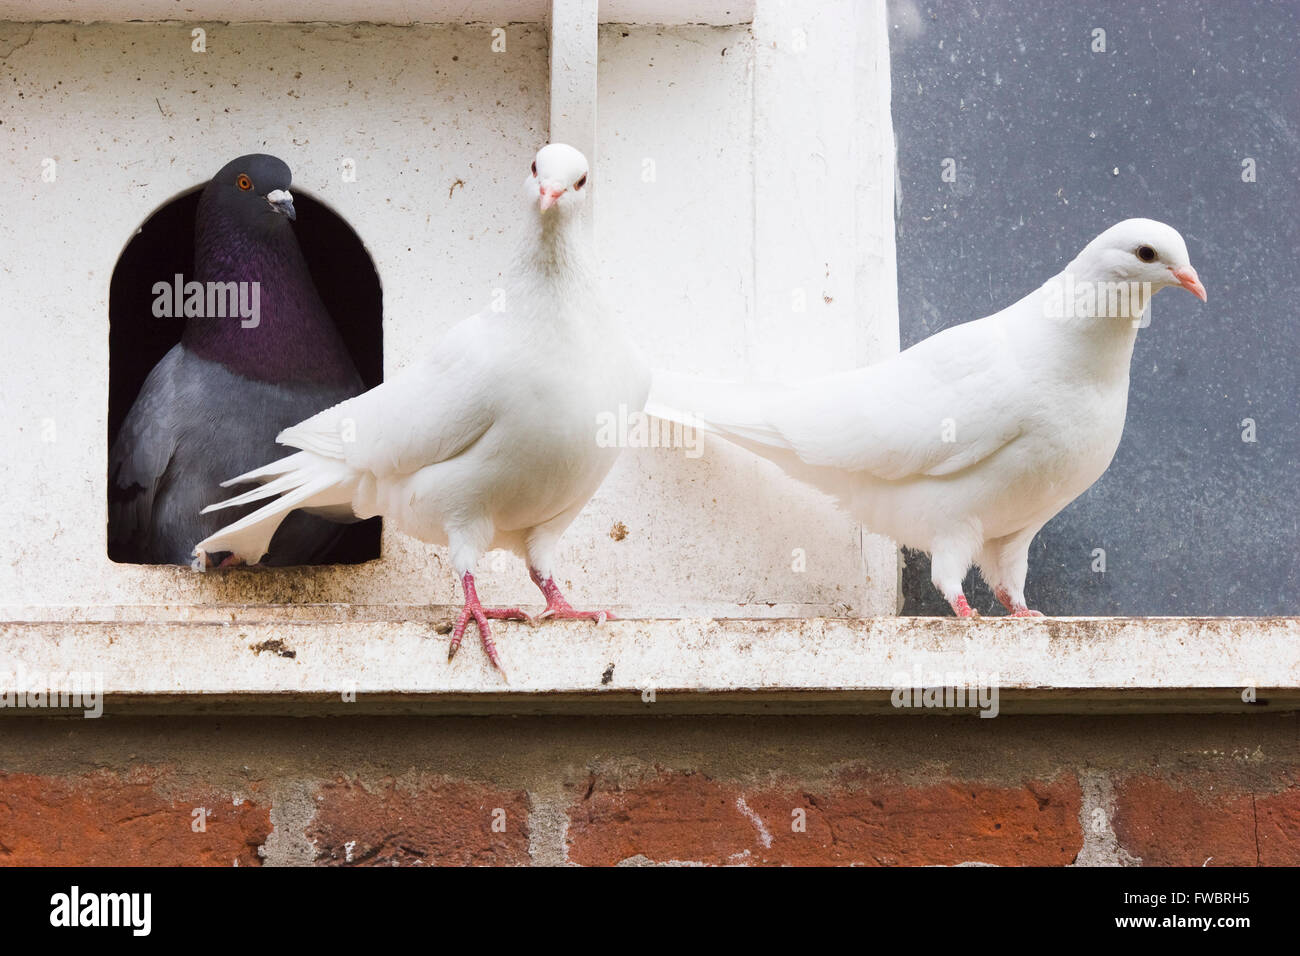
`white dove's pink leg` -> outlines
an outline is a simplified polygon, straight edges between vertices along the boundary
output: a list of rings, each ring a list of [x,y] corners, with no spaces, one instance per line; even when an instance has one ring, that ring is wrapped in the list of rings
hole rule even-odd
[[[1042,612],[1028,608],[1023,597],[1016,598],[1004,585],[995,589],[995,595],[1013,617],[1040,617],[1044,616]]]
[[[540,571],[530,566],[530,577],[547,599],[547,607],[538,618],[595,620],[598,624],[615,618],[615,614],[606,610],[582,611],[574,609],[563,596],[551,576],[543,577]]]
[[[950,598],[949,602],[956,616],[960,618],[979,618],[981,615],[974,609],[969,604],[964,594],[959,592],[954,598]]]
[[[936,543],[931,552],[932,582],[949,603],[956,615],[961,618],[976,618],[980,616],[969,604],[962,590],[962,582],[975,554],[979,552],[981,541],[968,529],[959,529],[969,533],[955,533],[952,537]]]
[[[461,577],[465,596],[465,604],[453,630],[448,656],[449,661],[454,657],[460,646],[463,635],[471,618],[476,622],[483,646],[493,666],[503,672],[487,620],[492,619],[521,620],[532,624],[532,619],[519,608],[483,608],[478,598],[472,573],[467,572]]]
[[[982,573],[993,588],[996,598],[1014,617],[1042,617],[1043,613],[1028,608],[1024,594],[1024,584],[1027,574],[1029,544],[1039,529],[1035,527],[1006,538],[986,544],[980,563]]]

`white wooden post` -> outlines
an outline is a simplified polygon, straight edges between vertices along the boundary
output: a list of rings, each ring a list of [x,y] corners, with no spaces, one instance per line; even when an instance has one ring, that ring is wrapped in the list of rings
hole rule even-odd
[[[887,20],[884,0],[831,0],[814,4],[759,0],[755,15],[754,169],[755,181],[755,308],[750,373],[759,380],[796,380],[875,361],[899,350],[893,215],[894,152],[891,122]],[[898,591],[898,555],[888,540],[860,533],[861,587],[855,612],[870,616],[896,613]],[[825,527],[830,534],[836,521],[850,521],[842,512],[827,511]]]
[[[567,143],[583,152],[592,168],[593,179],[597,184],[582,211],[585,226],[590,235],[594,224],[593,204],[600,190],[596,159],[596,112],[598,45],[598,0],[552,0],[550,30],[550,108],[549,141]]]

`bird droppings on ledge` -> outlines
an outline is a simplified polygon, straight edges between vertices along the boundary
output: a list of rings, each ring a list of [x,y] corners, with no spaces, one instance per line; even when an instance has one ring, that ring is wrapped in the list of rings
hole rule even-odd
[[[249,645],[249,649],[253,651],[255,655],[260,656],[262,652],[268,652],[280,657],[290,659],[296,659],[296,651],[286,646],[281,639],[269,639],[256,644]]]
[[[611,662],[608,665],[602,675],[601,682],[602,686],[607,685],[612,681],[615,667],[615,663]]]
[[[624,540],[628,534],[628,528],[622,521],[618,521],[612,527],[608,535],[616,542]]]

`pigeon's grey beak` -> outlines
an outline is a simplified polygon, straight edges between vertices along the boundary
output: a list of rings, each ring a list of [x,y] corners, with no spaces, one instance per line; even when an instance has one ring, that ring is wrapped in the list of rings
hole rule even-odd
[[[539,186],[539,209],[544,212],[553,206],[560,196],[563,194],[564,190],[549,189],[545,186]]]
[[[285,216],[291,221],[296,221],[296,213],[293,203],[293,196],[286,190],[275,190],[267,194],[267,201],[274,211]]]
[[[1169,269],[1177,282],[1203,302],[1207,302],[1207,293],[1198,276],[1197,271],[1190,265]]]

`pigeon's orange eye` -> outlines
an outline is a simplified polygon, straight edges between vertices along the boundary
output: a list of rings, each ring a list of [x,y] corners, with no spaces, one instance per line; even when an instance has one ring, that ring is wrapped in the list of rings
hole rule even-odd
[[[587,174],[584,174],[574,185],[575,191],[581,189],[585,184],[587,180]]]
[[[1141,261],[1150,263],[1156,259],[1156,252],[1151,246],[1143,245],[1138,248],[1136,254]]]
[[[239,189],[245,191],[250,191],[253,187],[253,183],[247,174],[240,173],[235,182]]]

